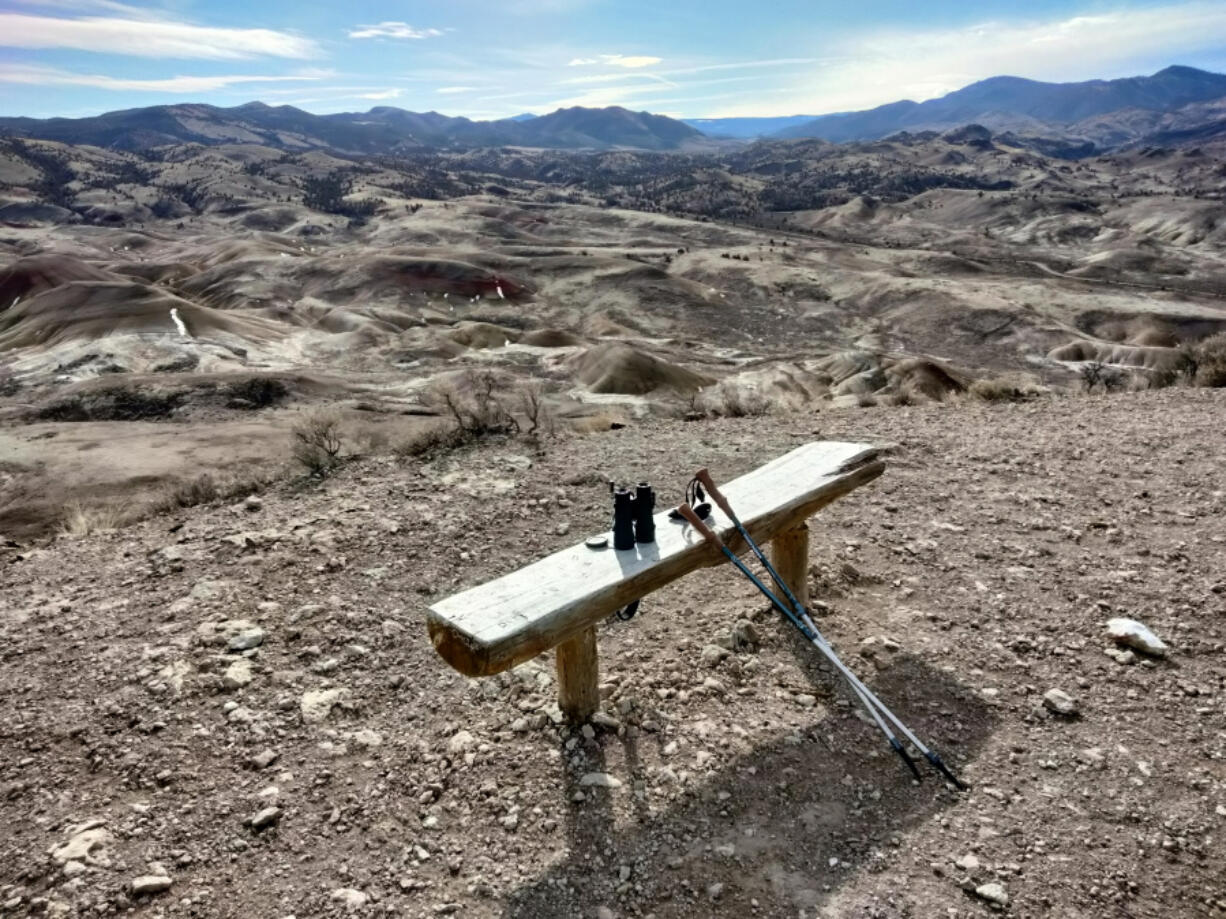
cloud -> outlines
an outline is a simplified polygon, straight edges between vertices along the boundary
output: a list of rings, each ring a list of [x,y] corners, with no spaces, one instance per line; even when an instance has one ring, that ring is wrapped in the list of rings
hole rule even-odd
[[[68,19],[0,12],[0,46],[33,49],[66,49],[157,58],[243,59],[264,56],[295,58],[310,58],[320,55],[320,49],[314,41],[290,33],[271,30],[203,27],[177,22],[151,20],[95,17]]]
[[[629,56],[618,54],[602,54],[594,58],[585,58],[577,57],[568,62],[568,66],[574,67],[601,64],[612,66],[617,66],[629,69],[634,69],[652,66],[662,62],[661,58],[653,56]]]
[[[53,68],[0,64],[0,83],[46,86],[70,85],[117,91],[140,91],[174,93],[195,93],[215,91],[235,84],[310,81],[321,79],[325,73],[268,76],[258,75],[177,76],[159,79],[138,79],[116,78],[104,75],[76,73]]]
[[[357,94],[356,98],[372,100],[385,100],[399,98],[402,94],[404,90],[395,88],[378,91],[366,92]]]
[[[825,49],[833,54],[788,83],[791,91],[779,102],[765,107],[748,95],[740,105],[719,108],[720,116],[779,115],[802,111],[814,114],[863,109],[909,97],[923,102],[987,77],[1004,74],[1051,81],[1070,81],[1134,74],[1183,60],[1196,53],[1217,50],[1226,44],[1226,3],[1195,0],[1139,9],[1131,8],[1063,18],[994,20],[961,27],[938,29],[880,30],[853,35]]]
[[[477,90],[477,87],[465,86],[447,86],[436,89],[436,92],[442,94],[456,94],[473,92]]]
[[[408,40],[419,40],[443,35],[443,31],[433,28],[417,29],[404,22],[392,21],[386,21],[373,25],[367,25],[359,26],[348,32],[348,38],[355,39],[386,38]]]

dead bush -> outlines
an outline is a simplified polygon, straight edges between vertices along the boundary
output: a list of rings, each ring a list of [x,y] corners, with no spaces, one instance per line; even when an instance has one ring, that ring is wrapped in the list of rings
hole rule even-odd
[[[492,436],[519,433],[521,426],[496,393],[506,387],[506,381],[493,371],[470,372],[454,381],[436,386],[427,392],[425,401],[450,419],[464,440],[476,440]]]
[[[313,478],[327,478],[339,465],[343,439],[341,431],[341,421],[338,413],[329,409],[317,409],[306,412],[291,428],[293,441],[292,452],[293,459]]]
[[[1024,401],[1034,394],[1032,390],[1023,387],[1014,382],[1000,378],[992,379],[977,380],[971,384],[968,390],[971,396],[985,402],[1017,402]]]
[[[1205,339],[1195,345],[1193,351],[1194,370],[1191,377],[1197,386],[1216,388],[1226,387],[1226,331]]]
[[[433,426],[417,432],[394,446],[393,453],[403,459],[424,457],[434,453],[457,448],[465,442],[462,432],[458,429],[447,426]]]
[[[727,382],[718,385],[707,401],[713,414],[731,418],[756,417],[767,415],[770,410],[769,400],[756,389]]]
[[[1112,392],[1122,389],[1126,381],[1124,375],[1119,371],[1099,361],[1090,361],[1081,365],[1078,372],[1084,389],[1087,393],[1099,390],[1106,392]]]
[[[161,493],[150,502],[148,509],[151,513],[172,513],[179,510],[220,501],[244,497],[259,492],[272,481],[271,475],[262,475],[218,478],[209,473],[203,473],[190,480],[168,484]]]
[[[114,505],[85,506],[79,502],[74,502],[65,506],[59,533],[61,536],[82,537],[101,532],[113,531],[122,527],[132,520],[131,515],[126,507]]]

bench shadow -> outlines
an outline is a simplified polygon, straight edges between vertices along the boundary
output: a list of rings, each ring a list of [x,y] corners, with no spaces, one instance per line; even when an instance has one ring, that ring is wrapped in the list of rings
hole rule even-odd
[[[604,735],[586,743],[584,763],[571,767],[563,750],[561,783],[566,809],[566,858],[540,877],[508,895],[502,915],[511,919],[603,919],[652,914],[657,917],[817,916],[839,888],[863,871],[888,871],[904,832],[954,804],[959,794],[923,764],[924,782],[916,784],[875,727],[852,715],[846,692],[816,666],[803,668],[823,706],[799,729],[781,732],[713,773],[699,775],[691,752],[661,762],[674,770],[692,772],[683,793],[663,809],[651,806],[662,777],[647,773],[638,746],[663,744],[659,734]],[[982,700],[948,675],[913,657],[899,657],[890,667],[865,682],[958,772],[973,759],[994,729],[996,717]],[[580,786],[582,774],[604,771],[610,754],[617,754],[620,788]],[[808,663],[817,653],[798,639],[794,649]],[[718,737],[703,744],[709,750],[723,745]]]

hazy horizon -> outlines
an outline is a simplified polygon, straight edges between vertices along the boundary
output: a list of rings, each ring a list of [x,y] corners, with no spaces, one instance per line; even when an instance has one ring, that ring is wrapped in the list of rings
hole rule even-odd
[[[1007,74],[1054,83],[1148,75],[1174,63],[1226,72],[1226,4],[1201,2],[1105,3],[1088,0],[1040,0],[1019,15],[1011,4],[994,0],[970,10],[956,3],[872,2],[850,10],[783,0],[767,16],[749,15],[733,0],[657,5],[581,0],[456,0],[442,9],[426,3],[392,4],[384,0],[317,9],[274,0],[255,9],[229,0],[215,3],[133,4],[107,0],[5,0],[0,7],[2,114],[35,117],[77,117],[158,104],[201,103],[230,107],[252,101],[292,105],[317,114],[364,110],[380,105],[488,120],[573,106],[619,106],[682,118],[775,117],[857,110],[905,99],[924,102],[988,77]]]

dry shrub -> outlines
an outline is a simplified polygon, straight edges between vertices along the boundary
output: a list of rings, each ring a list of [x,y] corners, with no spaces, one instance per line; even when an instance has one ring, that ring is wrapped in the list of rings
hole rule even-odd
[[[971,396],[985,402],[1017,402],[1024,401],[1035,395],[1034,390],[1005,379],[998,378],[977,380],[971,384],[968,390]]]
[[[763,416],[769,414],[771,406],[765,395],[756,389],[748,386],[739,386],[729,381],[725,381],[717,386],[702,402],[708,406],[709,413],[725,417],[738,418]]]
[[[271,475],[234,476],[219,479],[209,473],[203,473],[192,479],[167,485],[160,495],[150,502],[148,509],[151,513],[172,513],[178,510],[225,500],[231,500],[258,493],[272,481]]]
[[[1195,361],[1194,381],[1197,386],[1215,388],[1226,387],[1226,331],[1205,339],[1194,346],[1193,357]]]
[[[457,448],[466,442],[460,429],[447,426],[433,426],[416,432],[393,447],[393,454],[404,459],[426,456],[434,453]]]
[[[519,423],[497,394],[499,390],[506,389],[506,381],[493,371],[468,371],[457,380],[436,385],[427,392],[425,401],[450,418],[465,440],[476,440],[495,435],[510,435],[521,431]]]
[[[59,532],[61,536],[82,537],[97,533],[116,530],[130,522],[132,518],[127,508],[123,506],[113,505],[86,506],[77,501],[65,506],[64,513]]]
[[[293,439],[292,452],[293,459],[313,478],[327,478],[340,464],[340,452],[344,444],[339,413],[330,409],[315,409],[307,412],[294,424],[291,430]]]
[[[1085,392],[1092,392],[1097,389],[1106,392],[1118,391],[1123,388],[1126,380],[1123,374],[1118,370],[1099,361],[1089,361],[1081,365],[1078,371]]]

